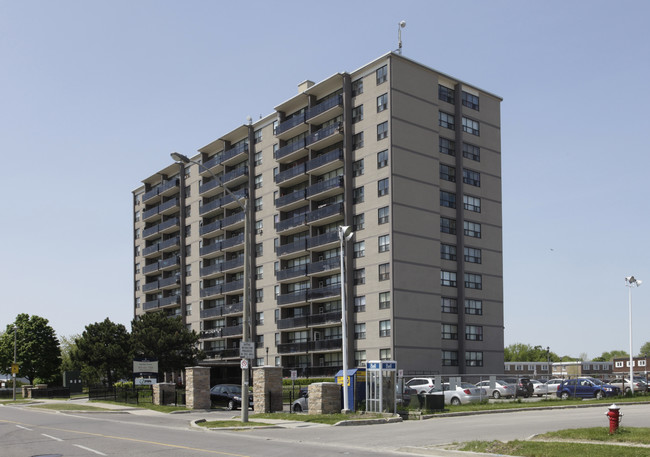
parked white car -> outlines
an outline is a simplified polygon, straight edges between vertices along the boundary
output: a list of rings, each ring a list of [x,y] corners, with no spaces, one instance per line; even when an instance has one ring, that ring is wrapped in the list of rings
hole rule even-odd
[[[417,391],[418,394],[427,392],[434,387],[435,383],[433,378],[413,378],[404,384],[408,387]]]
[[[630,392],[630,381],[628,376],[624,378],[616,378],[606,383],[608,384],[617,387],[623,392],[627,393]],[[634,392],[643,392],[647,391],[647,385],[644,378],[635,376],[633,386],[634,384]]]
[[[450,390],[450,386],[449,383],[443,383],[442,388],[435,387],[429,390],[427,393],[434,394],[443,392],[445,398],[443,403],[456,406],[463,404],[473,403],[488,399],[487,391],[484,389],[465,382],[462,382],[457,385],[455,390]]]
[[[540,388],[540,392],[544,394],[551,395],[555,395],[557,391],[559,385],[562,383],[563,379],[559,378],[555,378],[557,379],[551,379],[545,382],[544,384],[545,388]]]
[[[491,392],[491,398],[498,399],[502,397],[509,398],[513,397],[515,393],[515,386],[507,383],[502,380],[496,380],[494,389]],[[489,393],[490,391],[490,380],[486,380],[480,382],[476,384],[476,387],[482,388]]]

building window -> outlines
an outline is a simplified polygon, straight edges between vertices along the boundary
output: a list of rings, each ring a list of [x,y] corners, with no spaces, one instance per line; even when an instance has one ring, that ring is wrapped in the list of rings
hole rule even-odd
[[[191,204],[185,207],[185,217],[189,218],[191,215]]]
[[[444,313],[457,313],[458,311],[457,306],[457,302],[456,298],[448,297],[441,297],[441,311]]]
[[[361,241],[353,244],[353,258],[360,258],[365,256],[365,241]]]
[[[480,161],[480,149],[478,146],[470,145],[472,144],[463,143],[463,157],[476,161]]]
[[[255,131],[254,132],[254,144],[257,144],[261,142],[262,140],[262,130],[260,129]]]
[[[383,196],[388,195],[389,191],[389,182],[388,178],[385,178],[378,181],[378,196]]]
[[[260,280],[263,279],[263,265],[259,265],[261,266],[256,266],[256,271],[255,278],[256,280]]]
[[[462,128],[464,132],[472,134],[478,136],[480,135],[480,129],[479,122],[465,117],[463,117],[462,120]]]
[[[141,272],[141,270],[140,263],[136,263],[135,266],[135,273],[137,274]]]
[[[255,199],[255,211],[261,211],[263,206],[263,204],[262,197],[260,197]]]
[[[263,243],[257,243],[255,246],[255,256],[257,257],[261,257],[263,254]]]
[[[354,285],[360,285],[365,284],[365,268],[360,268],[362,269],[358,269],[354,270],[353,275],[353,281]]]
[[[354,306],[354,311],[358,313],[361,312],[365,312],[366,308],[366,297],[364,296],[358,296],[360,297],[355,297]]]
[[[453,234],[452,235],[456,234],[456,221],[453,219],[442,217],[440,219],[440,231],[443,233]]]
[[[456,182],[456,171],[455,167],[450,166],[442,164],[440,166],[440,179],[452,182]]]
[[[360,176],[364,174],[364,159],[360,159],[360,160],[353,162],[353,176],[356,177]]]
[[[135,308],[140,308],[141,304],[141,298],[139,297],[138,296],[135,300]]]
[[[376,81],[377,85],[379,85],[387,81],[387,64],[376,70]]]
[[[381,112],[387,109],[388,100],[388,96],[387,93],[384,94],[377,97],[377,112]]]
[[[352,116],[351,123],[354,124],[362,120],[363,120],[363,105],[355,106],[352,110]]]
[[[362,203],[364,200],[364,188],[362,185],[361,187],[355,188],[353,191],[353,203],[355,204]]]
[[[457,325],[453,324],[441,324],[441,338],[444,340],[457,340],[458,338],[458,334]]]
[[[383,263],[385,264],[380,264],[378,267],[379,277],[379,281],[389,280],[390,278],[390,264],[388,263]]]
[[[469,299],[465,299],[465,314],[474,315],[482,315],[482,300]]]
[[[445,154],[452,156],[455,156],[455,142],[452,140],[446,138],[440,137],[439,138],[439,152]]]
[[[363,93],[363,80],[364,79],[360,78],[352,82],[351,86],[352,92],[351,96],[354,97],[359,95]]]
[[[454,115],[443,112],[439,112],[439,125],[442,127],[447,128],[453,130],[455,130],[455,120]]]
[[[263,301],[263,289],[256,289],[255,294],[255,303],[262,303]]]
[[[454,104],[455,100],[454,101],[455,93],[454,89],[449,88],[445,86],[439,84],[438,87],[438,95],[439,99],[448,103]]]
[[[260,175],[255,176],[254,185],[255,189],[258,189],[262,187],[263,179],[263,175],[260,174]]]
[[[465,328],[465,339],[473,341],[483,341],[483,326],[467,325]]]
[[[466,288],[473,289],[482,289],[482,275],[478,274],[465,273],[464,278],[464,284]]]
[[[136,211],[135,214],[134,219],[135,217],[135,222],[141,221],[140,220],[140,211]]]
[[[254,155],[254,164],[257,166],[262,165],[262,153],[261,151],[257,151]]]
[[[482,253],[481,249],[468,247],[464,247],[464,259],[466,262],[480,264],[482,263]]]
[[[135,283],[135,290],[138,291],[140,290],[140,286],[141,282],[140,280],[136,280]]]
[[[377,141],[387,138],[388,134],[388,122],[386,121],[382,123],[377,125]]]
[[[385,361],[391,360],[391,349],[380,349],[380,360]]]
[[[383,292],[379,294],[379,309],[389,309],[390,307],[390,292]]]
[[[134,239],[135,237],[135,239],[139,239],[140,237],[140,229],[135,229]],[[187,225],[186,228],[187,230]]]
[[[472,185],[478,187],[480,187],[480,173],[478,172],[466,169],[463,169],[463,182],[466,184]]]
[[[355,365],[358,367],[362,366],[365,367],[366,363],[366,353],[365,349],[360,351],[355,351]]]
[[[456,273],[454,272],[446,271],[442,271],[441,269],[441,285],[444,286],[455,287],[457,286],[457,282]]]
[[[479,109],[479,97],[475,95],[462,91],[462,105],[467,107],[478,111]]]
[[[454,261],[457,259],[456,246],[452,245],[441,244],[440,249],[441,259],[446,260],[450,260]]]
[[[357,323],[359,324],[355,324],[355,329],[354,327],[355,333],[355,339],[365,339],[366,337],[366,324],[364,323]]]
[[[389,222],[389,206],[384,206],[386,207],[379,208],[378,211],[378,225],[380,225],[385,224]]]
[[[481,352],[470,351],[466,352],[466,366],[473,367],[482,367],[483,365],[483,353]]]
[[[263,220],[259,220],[255,222],[255,234],[260,235],[264,234],[263,233]]]
[[[379,321],[379,336],[382,337],[386,337],[390,336],[391,332],[391,324],[390,320]]]
[[[358,214],[360,215],[355,215],[353,218],[353,227],[354,231],[359,231],[364,229],[365,225],[365,219],[364,214]]]
[[[264,312],[257,312],[255,316],[255,324],[259,326],[264,325]]]
[[[442,365],[445,366],[458,366],[458,355],[457,351],[442,351]]]
[[[388,165],[388,150],[383,150],[377,154],[377,168],[379,169],[384,167]]]
[[[378,248],[379,252],[386,252],[390,250],[390,240],[389,235],[385,235],[378,237]]]
[[[362,131],[352,136],[352,150],[356,150],[362,148],[364,145],[364,132]]]
[[[464,235],[477,238],[481,238],[481,224],[479,223],[472,222],[468,221],[464,221]]]
[[[456,195],[453,193],[448,192],[440,190],[440,204],[442,207],[455,208],[456,208]]]
[[[464,195],[463,197],[463,201],[464,209],[467,210],[480,213],[481,211],[481,199],[477,197],[475,197]]]
[[[186,277],[190,277],[191,275],[191,264],[187,264],[185,268],[185,275]]]

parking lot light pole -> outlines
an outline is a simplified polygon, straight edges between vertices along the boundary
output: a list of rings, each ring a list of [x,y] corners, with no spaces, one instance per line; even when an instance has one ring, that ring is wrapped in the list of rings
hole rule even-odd
[[[350,413],[349,402],[349,397],[347,385],[348,357],[347,319],[346,303],[345,298],[345,290],[344,253],[345,242],[350,240],[354,234],[351,230],[351,226],[339,226],[338,232],[340,243],[340,272],[341,278],[340,282],[341,286],[342,334],[343,370],[342,382],[343,392],[343,408],[342,413]]]
[[[14,368],[17,362],[17,333],[18,327],[14,325],[14,352],[12,372],[13,384],[13,400],[15,403],[16,399],[16,373],[15,368]]]
[[[630,276],[625,278],[625,283],[628,288],[629,292],[628,296],[629,308],[629,372],[630,390],[632,394],[634,394],[633,367],[633,354],[632,331],[632,287],[638,287],[642,284],[642,280],[637,280],[634,276]]]
[[[246,194],[238,198],[224,185],[221,179],[202,163],[190,159],[186,156],[175,152],[170,155],[175,161],[185,164],[193,163],[205,170],[223,187],[227,195],[235,200],[244,213],[244,260],[243,291],[242,342],[248,342],[249,336],[249,310],[250,286],[249,282],[250,278],[249,269],[250,261],[248,255],[250,251],[249,246],[249,236],[248,231],[250,226],[248,208],[248,199]],[[241,422],[248,422],[248,405],[249,401],[248,378],[248,367],[244,368],[242,363],[241,394]]]

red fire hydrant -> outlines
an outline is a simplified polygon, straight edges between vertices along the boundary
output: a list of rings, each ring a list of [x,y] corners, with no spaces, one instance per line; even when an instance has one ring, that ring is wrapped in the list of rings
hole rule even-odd
[[[620,407],[615,404],[613,404],[608,408],[608,412],[605,413],[609,420],[609,435],[614,434],[618,429],[621,419],[623,415],[620,411]]]

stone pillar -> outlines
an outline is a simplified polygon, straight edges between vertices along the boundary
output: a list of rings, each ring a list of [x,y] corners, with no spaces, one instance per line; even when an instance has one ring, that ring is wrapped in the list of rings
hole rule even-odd
[[[33,386],[31,385],[23,385],[19,388],[21,388],[23,398],[31,398],[31,390]]]
[[[210,367],[186,367],[186,405],[187,409],[211,409],[210,390]]]
[[[173,403],[169,400],[175,399],[175,388],[176,388],[174,383],[157,383],[153,385],[153,405],[163,405]],[[164,400],[167,399],[167,401]]]
[[[308,386],[309,410],[309,414],[332,414],[341,412],[341,397],[342,395],[341,386],[333,382],[325,382],[321,383],[313,383]]]
[[[253,388],[254,410],[257,412],[271,413],[270,412],[282,411],[283,407],[282,394],[282,368],[271,366],[253,367]]]

